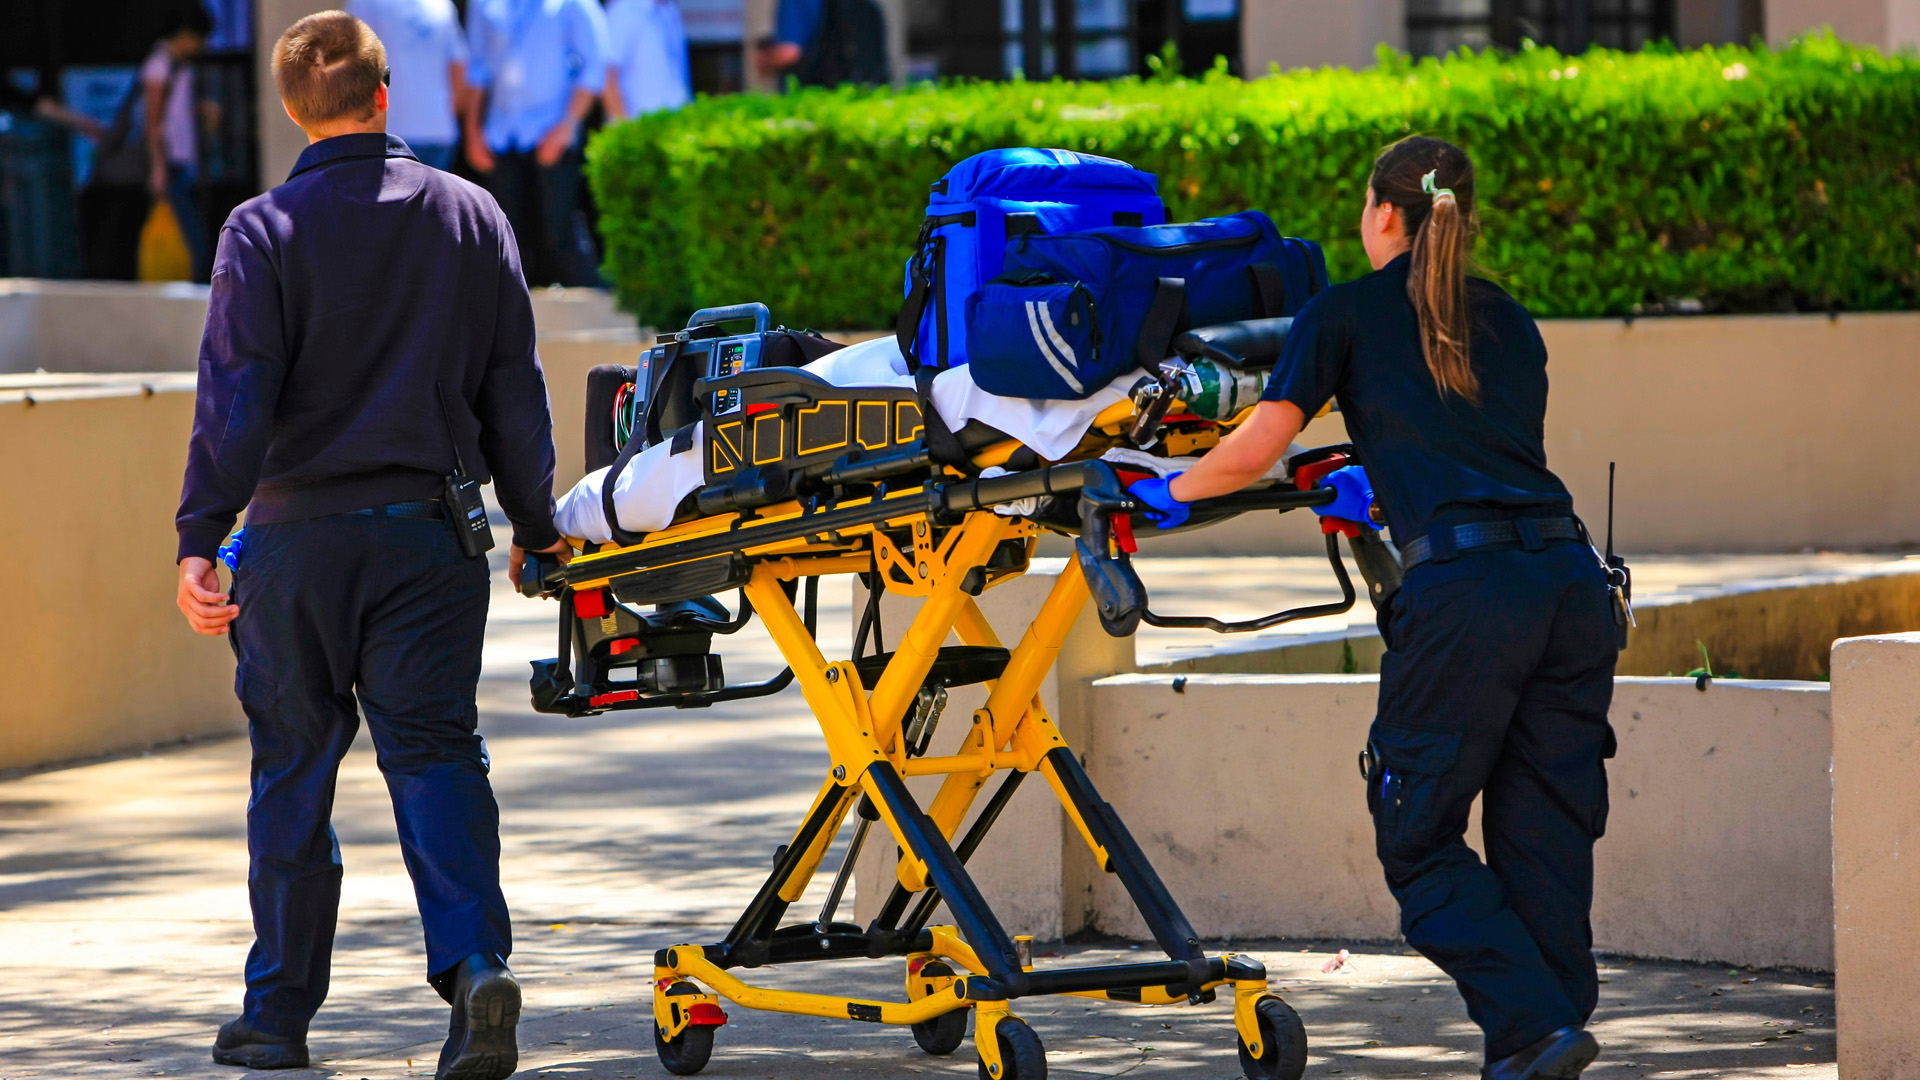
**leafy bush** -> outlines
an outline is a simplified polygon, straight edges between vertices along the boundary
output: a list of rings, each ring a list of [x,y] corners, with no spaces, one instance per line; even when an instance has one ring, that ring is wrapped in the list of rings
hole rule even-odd
[[[1355,229],[1372,158],[1387,143],[1415,131],[1457,140],[1475,156],[1483,226],[1478,258],[1539,316],[1599,316],[1663,310],[1759,311],[1920,307],[1920,62],[1817,36],[1782,49],[1716,48],[1564,56],[1546,47],[1415,62],[1383,49],[1376,69],[1295,71],[1245,83],[1218,71],[1199,79],[1131,79],[1105,83],[956,83],[891,91],[838,90],[704,99],[681,112],[651,116],[602,131],[587,152],[613,279],[622,303],[651,325],[677,325],[693,307],[761,299],[787,324],[843,328],[889,326],[899,304],[901,268],[918,230],[929,184],[961,158],[995,146],[1055,146],[1117,157],[1159,174],[1171,221],[1255,207],[1268,211],[1285,232],[1325,243],[1336,281],[1368,269]]]

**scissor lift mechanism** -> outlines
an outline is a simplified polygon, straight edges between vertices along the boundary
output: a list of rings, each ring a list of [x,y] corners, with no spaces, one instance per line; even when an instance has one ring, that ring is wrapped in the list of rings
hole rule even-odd
[[[561,660],[536,665],[536,708],[572,715],[664,706],[690,707],[775,693],[796,680],[820,725],[832,763],[811,808],[747,910],[722,941],[662,948],[654,958],[656,1048],[666,1069],[685,1076],[706,1066],[723,1015],[718,997],[752,1009],[911,1026],[917,1042],[932,1054],[950,1054],[965,1040],[965,1010],[973,1010],[981,1076],[991,1080],[1042,1080],[1046,1062],[1037,1035],[1011,1010],[1023,998],[1061,994],[1146,1004],[1203,1004],[1230,990],[1243,1070],[1252,1080],[1298,1080],[1307,1061],[1305,1032],[1295,1012],[1270,990],[1263,964],[1243,954],[1209,955],[1118,814],[1101,796],[1041,702],[1039,688],[1089,598],[1108,634],[1129,636],[1139,623],[1244,630],[1350,609],[1356,597],[1332,532],[1327,550],[1344,599],[1237,624],[1155,614],[1129,556],[1131,502],[1114,467],[1099,461],[1049,466],[989,479],[965,479],[930,467],[922,451],[863,463],[843,477],[827,476],[813,498],[685,522],[624,547],[600,548],[546,574],[538,589],[561,599]],[[1048,784],[1098,864],[1125,887],[1167,959],[1115,965],[1037,968],[995,917],[965,867],[1020,783],[1036,772]],[[668,692],[610,682],[606,641],[647,622],[630,604],[682,602],[734,588],[743,596],[737,616],[699,615],[684,627],[730,634],[757,613],[789,664],[766,683]],[[819,577],[863,573],[872,587],[925,600],[891,654],[830,661],[813,634]],[[1018,643],[1006,650],[975,600],[982,590],[1024,573],[1041,525],[1076,535],[1077,573],[1062,573]],[[736,971],[771,964],[890,956],[905,958],[905,1001],[881,1001],[773,989],[744,982]],[[891,893],[870,926],[833,921],[859,842],[875,821],[891,833],[901,852]],[[924,692],[981,680],[989,694],[956,753],[929,756],[907,736]],[[1332,491],[1284,485],[1195,504],[1195,524],[1258,509],[1281,510],[1329,504]],[[860,823],[820,918],[785,924],[855,805]],[[991,508],[1035,496],[1053,500],[1039,521],[998,515]],[[907,777],[944,776],[938,793],[924,810],[907,789]],[[959,828],[990,779],[1002,777],[964,836]],[[956,925],[927,925],[941,900]],[[896,491],[887,487],[893,478],[921,478]],[[952,632],[964,645],[942,648]]]

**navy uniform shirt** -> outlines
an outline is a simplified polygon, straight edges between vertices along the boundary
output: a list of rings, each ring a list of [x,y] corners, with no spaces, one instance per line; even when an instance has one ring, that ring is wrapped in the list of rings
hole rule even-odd
[[[351,133],[308,146],[286,183],[235,208],[220,233],[200,358],[195,418],[180,509],[178,557],[212,557],[243,507],[250,522],[289,521],[439,496],[455,463],[455,440],[469,476],[492,481],[521,547],[544,548],[558,540],[552,523],[554,458],[547,394],[537,355],[531,306],[513,234],[495,201],[480,187],[420,163],[399,137]],[[453,430],[442,416],[441,387]]]
[[[1309,419],[1335,398],[1397,542],[1424,535],[1430,526],[1519,517],[1570,515],[1572,502],[1562,482],[1547,468],[1542,435],[1547,398],[1546,351],[1533,319],[1520,304],[1491,282],[1469,278],[1470,357],[1482,391],[1479,406],[1451,394],[1443,400],[1424,358],[1415,311],[1407,292],[1411,256],[1403,254],[1375,273],[1324,290],[1299,311],[1262,400],[1293,402]]]

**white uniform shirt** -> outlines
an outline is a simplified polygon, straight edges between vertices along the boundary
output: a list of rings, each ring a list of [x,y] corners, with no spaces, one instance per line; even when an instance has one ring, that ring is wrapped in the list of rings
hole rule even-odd
[[[449,145],[457,141],[458,128],[448,66],[467,62],[467,42],[452,0],[348,0],[344,9],[369,25],[385,47],[392,79],[387,130],[413,145]]]
[[[606,9],[612,51],[610,64],[629,116],[682,107],[692,99],[687,80],[687,42],[679,12],[672,0],[611,0]]]

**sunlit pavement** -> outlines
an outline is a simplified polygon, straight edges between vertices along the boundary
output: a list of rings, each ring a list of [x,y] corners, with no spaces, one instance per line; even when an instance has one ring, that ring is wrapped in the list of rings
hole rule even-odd
[[[651,1049],[648,983],[652,949],[679,941],[713,939],[745,904],[811,798],[826,762],[818,734],[797,693],[697,712],[650,712],[577,721],[535,716],[525,707],[525,660],[552,653],[552,608],[496,590],[482,693],[483,720],[504,820],[505,880],[518,938],[513,963],[525,986],[521,1077],[588,1078],[666,1077]],[[251,935],[244,894],[245,742],[225,740],[0,780],[0,1067],[0,1079],[248,1075],[210,1064],[206,1052],[216,1026],[238,1010],[241,966]],[[384,790],[363,737],[341,773],[336,818],[347,874],[332,994],[309,1036],[317,1067],[288,1075],[380,1079],[432,1075],[447,1010],[424,983],[418,925]],[[1827,975],[1607,959],[1596,1031],[1607,1049],[1591,1077],[1835,1077],[1831,979]],[[1230,942],[1266,961],[1284,995],[1303,1013],[1313,1047],[1308,1076],[1472,1078],[1480,1069],[1478,1038],[1455,992],[1434,967],[1394,943]],[[1044,1039],[1054,1076],[1238,1077],[1230,1008],[1223,1002],[1189,1011],[1044,997],[1017,1006]],[[970,1047],[944,1060],[920,1053],[904,1029],[731,1010],[706,1076],[767,1078],[976,1073]],[[804,989],[897,995],[898,961],[761,969],[754,979]],[[729,680],[761,678],[778,668],[770,643],[750,628],[726,648]],[[1038,946],[1040,964],[1140,957],[1127,942]],[[823,647],[846,652],[846,588],[836,581],[823,597]],[[1181,603],[1204,604],[1222,588],[1216,576],[1174,595]],[[1340,947],[1354,954],[1341,971],[1321,971]]]

